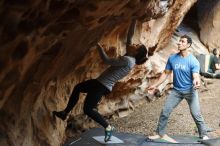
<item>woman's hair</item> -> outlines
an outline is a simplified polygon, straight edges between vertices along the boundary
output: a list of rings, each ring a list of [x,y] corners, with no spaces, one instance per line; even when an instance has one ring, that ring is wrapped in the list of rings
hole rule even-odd
[[[213,50],[213,54],[216,55],[217,55],[217,48],[214,48]]]
[[[144,45],[141,45],[137,50],[137,54],[134,56],[136,60],[136,64],[139,65],[140,65],[146,62],[148,58],[146,57],[148,53],[148,51]]]

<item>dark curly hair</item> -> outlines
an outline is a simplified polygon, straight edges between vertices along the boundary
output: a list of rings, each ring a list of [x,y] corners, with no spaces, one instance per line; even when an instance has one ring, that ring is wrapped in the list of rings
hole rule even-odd
[[[136,60],[136,64],[139,65],[143,64],[148,60],[147,53],[148,55],[148,51],[147,48],[143,45],[141,45],[137,50],[137,54],[134,56]]]
[[[186,38],[188,43],[188,45],[189,43],[191,47],[192,41],[191,37],[187,36],[189,35],[184,35],[180,37],[182,38]]]

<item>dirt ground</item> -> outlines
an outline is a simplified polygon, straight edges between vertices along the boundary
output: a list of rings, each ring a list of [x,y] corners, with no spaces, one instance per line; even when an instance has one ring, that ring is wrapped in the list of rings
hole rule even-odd
[[[147,135],[153,135],[156,128],[159,116],[165,100],[165,97],[161,97],[161,98],[157,100],[150,103],[146,101],[146,102],[138,107],[128,116],[123,118],[111,120],[111,123],[116,127],[117,131],[128,133],[133,133]],[[207,84],[206,88],[203,84],[199,90],[200,101],[201,111],[207,125],[211,128],[215,129],[215,132],[210,133],[210,135],[215,137],[220,135],[220,96],[220,79],[205,79]],[[198,135],[196,126],[190,114],[189,108],[187,103],[184,99],[172,113],[169,119],[167,130],[167,134],[171,135],[175,134],[179,134],[183,135],[187,134],[194,135]]]

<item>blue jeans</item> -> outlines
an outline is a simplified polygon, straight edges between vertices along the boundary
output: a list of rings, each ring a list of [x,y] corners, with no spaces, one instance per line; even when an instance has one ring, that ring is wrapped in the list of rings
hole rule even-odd
[[[207,134],[206,127],[204,120],[201,114],[199,102],[198,91],[192,88],[193,89],[191,89],[184,91],[177,91],[176,89],[172,89],[168,96],[164,106],[161,113],[158,124],[156,132],[160,135],[163,136],[165,133],[168,120],[170,114],[177,105],[185,98],[189,106],[191,114],[195,122],[198,129],[199,135],[201,137]]]

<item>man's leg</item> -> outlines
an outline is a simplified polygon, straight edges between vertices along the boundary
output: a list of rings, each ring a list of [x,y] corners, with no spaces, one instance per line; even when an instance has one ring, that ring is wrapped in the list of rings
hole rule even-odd
[[[165,135],[166,128],[169,116],[170,116],[170,114],[173,110],[182,100],[183,99],[180,93],[174,89],[173,89],[168,96],[162,111],[160,116],[156,132],[161,136]]]
[[[186,99],[189,105],[191,114],[197,126],[200,138],[201,137],[202,139],[202,137],[207,135],[207,132],[205,123],[203,118],[201,114],[199,101],[198,92],[197,90],[192,89],[191,93],[187,94]]]
[[[171,90],[169,95],[168,96],[162,111],[160,116],[156,132],[157,132],[158,135],[150,136],[148,137],[151,139],[156,139],[161,138],[172,143],[177,143],[177,141],[176,141],[167,135],[166,136],[165,131],[167,124],[169,116],[172,111],[182,100],[181,94],[174,89],[172,90]]]

